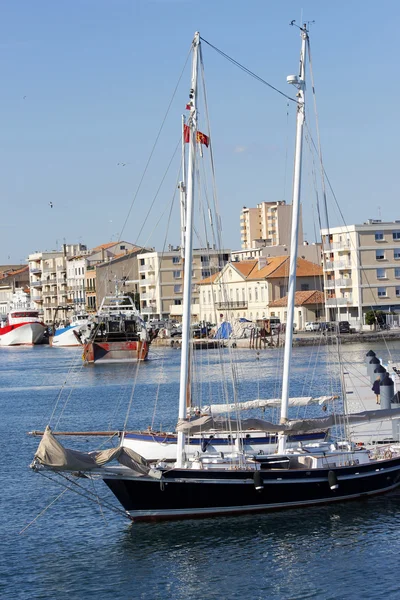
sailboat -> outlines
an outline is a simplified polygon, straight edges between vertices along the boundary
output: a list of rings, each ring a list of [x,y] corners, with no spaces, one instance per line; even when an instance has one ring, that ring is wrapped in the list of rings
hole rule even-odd
[[[300,73],[287,79],[297,88],[297,120],[295,165],[293,183],[293,217],[291,243],[287,321],[279,425],[259,419],[251,424],[261,431],[278,433],[278,448],[276,452],[250,455],[244,451],[241,433],[248,425],[241,419],[229,421],[230,431],[237,433],[238,445],[229,452],[186,454],[187,438],[198,433],[206,434],[217,431],[222,425],[213,415],[187,416],[187,396],[190,390],[189,363],[191,304],[191,268],[184,271],[183,322],[176,455],[174,464],[164,461],[150,462],[125,444],[123,435],[118,448],[87,453],[64,448],[48,427],[45,431],[31,466],[34,470],[76,475],[94,480],[100,479],[108,486],[124,508],[127,516],[134,521],[152,521],[254,513],[352,500],[389,492],[400,485],[400,445],[395,443],[388,447],[371,450],[345,439],[333,443],[326,441],[292,448],[288,446],[288,438],[295,433],[308,434],[325,428],[342,427],[350,423],[367,422],[400,416],[400,409],[378,410],[344,416],[331,415],[317,419],[288,420],[289,392],[292,345],[300,195],[302,141],[305,112],[305,64],[309,32],[304,24],[300,29],[301,39]],[[200,51],[200,36],[197,31],[193,40],[192,74],[190,94],[190,116],[188,122],[189,148],[186,217],[185,264],[192,265],[194,204],[197,132],[197,76]],[[111,463],[116,460],[120,463],[116,466]]]

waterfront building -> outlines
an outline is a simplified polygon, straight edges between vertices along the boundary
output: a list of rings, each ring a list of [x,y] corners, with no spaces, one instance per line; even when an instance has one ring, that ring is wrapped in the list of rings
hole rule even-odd
[[[287,295],[287,280],[289,268],[289,256],[284,256],[267,258],[261,256],[258,260],[230,262],[219,272],[201,281],[199,285],[200,291],[200,310],[201,320],[217,323],[222,319],[241,318],[257,321],[273,316],[274,310],[269,308],[274,301],[283,298]],[[322,270],[321,266],[298,257],[296,287],[297,291],[307,291],[322,290]]]
[[[167,252],[148,252],[138,256],[138,265],[140,300],[140,311],[147,319],[157,319],[174,318],[181,321],[182,315],[183,281],[183,264],[180,248],[174,248],[170,246]],[[228,262],[230,255],[230,250],[218,250],[210,248],[193,249],[192,278],[193,283],[192,304],[192,317],[194,321],[200,319],[199,296],[198,283],[205,278],[217,272]]]
[[[6,266],[0,266],[0,316],[5,316],[9,311],[9,306],[17,290],[25,290],[29,291],[29,269],[28,265],[14,265],[10,266],[4,265]]]
[[[290,242],[290,237],[292,217],[292,205],[287,205],[285,201],[280,201],[276,202],[262,202],[258,204],[256,208],[243,207],[240,216],[241,244],[242,250],[256,248],[259,246],[271,246],[288,245]],[[300,213],[299,236],[298,241],[300,246],[303,242],[302,219],[300,205]]]
[[[353,327],[362,328],[365,323],[365,314],[370,310],[380,310],[392,313],[400,313],[400,221],[385,222],[371,219],[365,223],[322,230],[324,261],[324,284],[326,291],[326,308],[328,320],[348,320]]]
[[[87,247],[82,244],[63,244],[63,249],[60,251],[54,251],[36,252],[28,256],[29,270],[29,284],[31,292],[31,299],[35,308],[42,315],[45,322],[50,324],[56,319],[65,319],[72,305],[67,288],[67,258],[87,251]]]

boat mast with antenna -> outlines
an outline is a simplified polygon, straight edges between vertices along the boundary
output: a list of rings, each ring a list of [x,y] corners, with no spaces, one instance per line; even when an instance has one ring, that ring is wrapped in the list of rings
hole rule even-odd
[[[305,67],[308,33],[306,23],[300,28],[302,41],[301,46],[299,76],[291,75],[287,77],[287,82],[297,88],[297,108],[296,135],[292,205],[292,223],[290,249],[290,257],[288,291],[287,314],[284,357],[282,389],[281,416],[281,424],[285,424],[288,419],[289,389],[292,354],[296,282],[296,275],[298,244],[300,205],[301,177],[303,132],[305,117]],[[279,434],[278,453],[284,453],[286,446],[286,438],[285,434]]]
[[[193,40],[192,71],[190,95],[190,115],[188,120],[189,134],[189,144],[188,167],[186,197],[186,227],[184,261],[185,266],[184,273],[182,338],[179,407],[178,421],[186,418],[189,371],[189,351],[191,328],[192,271],[193,249],[194,190],[194,182],[196,154],[197,113],[196,106],[198,71],[198,53],[200,41],[200,33],[196,32]],[[183,432],[178,432],[177,447],[177,458],[176,465],[179,469],[185,462],[184,450],[185,444],[185,436]]]

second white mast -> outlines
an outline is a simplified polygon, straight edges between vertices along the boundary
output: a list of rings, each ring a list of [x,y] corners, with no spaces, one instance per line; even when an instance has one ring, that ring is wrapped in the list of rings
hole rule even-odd
[[[290,371],[292,356],[293,330],[294,320],[298,243],[300,207],[301,176],[303,133],[305,114],[305,70],[306,52],[308,35],[306,25],[302,25],[301,32],[302,41],[300,59],[299,76],[288,76],[287,81],[298,89],[297,98],[297,111],[295,152],[293,186],[292,209],[292,223],[290,249],[290,260],[289,273],[287,311],[282,390],[281,415],[281,424],[285,423],[288,418]],[[286,446],[286,435],[279,435],[278,453],[284,453]]]

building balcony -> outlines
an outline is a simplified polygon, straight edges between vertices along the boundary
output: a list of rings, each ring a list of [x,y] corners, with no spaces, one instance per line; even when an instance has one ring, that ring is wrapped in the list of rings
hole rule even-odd
[[[143,314],[152,314],[157,312],[157,310],[155,306],[145,306],[140,309],[140,312]]]
[[[335,280],[331,279],[333,280],[325,280],[324,285],[324,286],[326,289],[330,289],[335,288]]]
[[[30,287],[37,288],[41,288],[43,285],[41,281],[35,281],[30,283]]]
[[[342,261],[338,260],[340,261],[327,261],[324,266],[325,271],[326,270],[336,270],[351,269],[352,267],[352,263],[346,260],[347,261]]]
[[[351,278],[340,278],[335,280],[335,283],[337,287],[352,287],[353,283]]]
[[[217,310],[221,310],[223,309],[228,310],[243,309],[247,309],[248,305],[248,301],[225,301],[223,302],[217,302],[215,305]]]
[[[143,265],[139,265],[139,272],[154,272],[154,265],[152,264],[147,264]]]
[[[140,293],[140,300],[153,301],[155,302],[154,294],[152,294]]]
[[[67,284],[67,282],[65,278],[61,277],[57,277],[57,282],[61,284]]]
[[[33,295],[32,297],[31,297],[34,302],[38,302],[41,303],[43,302],[43,298],[40,296]]]
[[[156,282],[154,277],[149,277],[139,281],[139,285],[142,286],[155,286],[155,284]]]
[[[330,243],[326,242],[323,243],[323,249],[324,251],[335,250],[339,250],[337,251],[351,249],[351,242],[346,240],[345,241],[339,242],[334,242]]]
[[[57,272],[66,272],[66,266],[57,266],[56,268]]]
[[[38,267],[34,268],[32,268],[28,271],[32,274],[38,274],[42,273],[42,268]]]
[[[55,277],[42,277],[42,283],[46,284],[50,284],[54,283],[54,285],[57,281],[57,278]]]
[[[349,304],[352,304],[353,301],[352,296],[348,296],[350,297],[342,298],[327,298],[326,301],[326,305],[329,306],[345,306]]]

